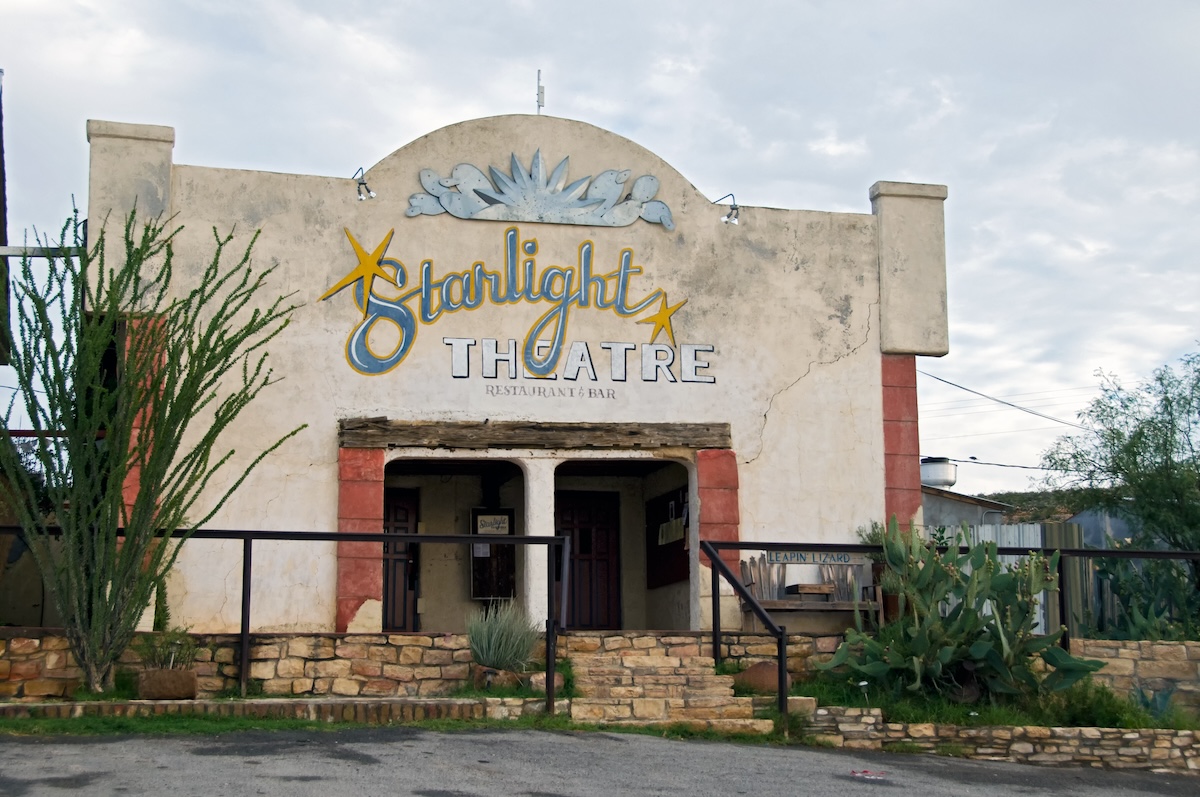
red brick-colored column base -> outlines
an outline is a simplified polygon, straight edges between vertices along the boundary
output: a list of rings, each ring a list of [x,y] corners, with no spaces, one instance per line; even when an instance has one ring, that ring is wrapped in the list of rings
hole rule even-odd
[[[343,532],[382,532],[384,515],[384,449],[339,449],[338,531]],[[383,601],[382,544],[369,542],[338,542],[336,633],[344,633],[363,604],[368,600]]]
[[[738,542],[740,517],[738,498],[738,471],[736,457],[731,449],[705,449],[697,452],[697,475],[700,507],[699,518],[699,536],[701,540]],[[721,557],[736,573],[740,556],[737,550],[721,551]]]
[[[922,506],[915,355],[882,354],[883,423],[885,472],[885,521],[895,515],[901,528],[907,528]]]

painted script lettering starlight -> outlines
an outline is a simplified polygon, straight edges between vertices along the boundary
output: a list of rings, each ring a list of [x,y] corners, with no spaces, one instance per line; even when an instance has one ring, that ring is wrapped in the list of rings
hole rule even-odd
[[[421,261],[417,283],[410,285],[408,270],[400,260],[384,257],[394,230],[369,254],[349,231],[345,230],[359,264],[321,296],[323,301],[351,286],[356,307],[363,314],[346,341],[346,357],[353,370],[365,375],[384,375],[399,366],[412,350],[421,327],[435,324],[444,316],[485,305],[533,305],[547,308],[532,323],[520,346],[520,362],[528,377],[552,378],[568,348],[566,337],[574,311],[582,309],[609,311],[620,317],[633,317],[654,310],[636,323],[652,325],[649,347],[651,360],[642,366],[648,381],[656,381],[663,362],[674,361],[675,338],[672,317],[687,301],[669,304],[665,290],[655,289],[637,299],[631,296],[631,280],[642,273],[630,248],[621,249],[614,271],[595,273],[595,245],[588,239],[579,244],[574,265],[537,267],[538,239],[523,239],[516,225],[503,232],[501,268],[490,270],[482,259],[463,271],[437,274],[432,260]],[[573,343],[567,356],[567,369],[576,379],[581,371],[594,381],[595,371],[585,344]],[[696,352],[714,351],[712,346],[683,345],[683,361],[689,368],[687,381],[710,382],[712,377],[695,378],[696,368],[707,368],[707,362],[696,360]],[[371,333],[380,325],[390,325],[398,337],[390,352],[376,352],[370,345]],[[497,359],[511,360],[515,378],[516,352],[496,358],[495,341],[487,339],[484,353],[485,365],[490,358],[493,378]],[[466,343],[455,346],[454,377],[463,378],[458,352],[465,358]],[[389,297],[375,291],[380,280],[400,293]],[[671,345],[654,344],[664,332]],[[634,349],[636,344],[600,344],[619,345]]]

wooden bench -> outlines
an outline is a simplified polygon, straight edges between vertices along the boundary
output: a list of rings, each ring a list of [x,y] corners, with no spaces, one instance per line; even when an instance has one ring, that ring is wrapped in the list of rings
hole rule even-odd
[[[768,564],[765,555],[741,561],[743,582],[762,607],[772,615],[784,615],[778,619],[791,631],[805,632],[806,628],[797,628],[797,622],[789,622],[789,617],[794,616],[799,625],[815,629],[817,633],[831,632],[836,633],[843,629],[833,629],[837,622],[830,618],[805,624],[801,615],[813,613],[849,613],[851,623],[855,612],[875,614],[882,625],[883,620],[880,590],[876,584],[861,588],[866,599],[856,601],[836,598],[840,588],[834,575],[842,575],[833,567],[847,567],[825,565],[821,567],[822,575],[829,579],[823,582],[783,585],[785,566],[780,564]],[[758,619],[748,604],[743,602],[743,629],[750,631],[758,630]],[[841,593],[846,593],[846,586],[842,585]]]

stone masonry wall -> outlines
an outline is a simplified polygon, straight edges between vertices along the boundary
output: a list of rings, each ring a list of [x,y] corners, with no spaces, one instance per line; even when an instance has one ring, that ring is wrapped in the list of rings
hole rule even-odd
[[[1085,658],[1103,661],[1106,665],[1092,677],[1095,681],[1108,686],[1118,693],[1133,695],[1140,688],[1148,692],[1157,693],[1164,689],[1175,689],[1171,700],[1179,705],[1200,711],[1200,642],[1160,642],[1104,640],[1071,640],[1071,653]]]
[[[312,635],[252,635],[249,678],[261,683],[264,695],[326,695],[374,697],[444,695],[465,684],[470,674],[471,656],[466,635],[374,634]],[[0,700],[41,699],[68,696],[83,679],[64,637],[37,629],[0,629]],[[694,657],[711,655],[711,636],[704,632],[645,633],[572,631],[560,637],[557,657],[637,648],[646,656]],[[239,638],[235,635],[196,635],[201,646],[195,666],[200,697],[209,697],[239,686]],[[722,634],[722,658],[745,664],[775,660],[776,642],[770,635],[731,633]],[[788,667],[794,676],[809,673],[812,662],[833,652],[842,637],[789,636]],[[120,659],[121,668],[140,669],[138,657],[131,649]],[[535,658],[544,657],[544,646],[539,643]]]
[[[390,635],[253,635],[250,648],[250,678],[261,683],[264,695],[327,695],[375,697],[444,695],[468,682],[472,660],[466,635],[442,635],[396,634]],[[64,637],[29,629],[14,632],[0,628],[0,700],[27,700],[68,696],[83,678]],[[199,697],[210,697],[239,685],[239,638],[235,635],[195,635],[201,647],[195,665]],[[134,670],[141,668],[137,655],[131,649],[122,656],[119,666]]]
[[[844,748],[936,753],[980,760],[992,760],[1052,766],[1075,765],[1121,769],[1154,769],[1200,773],[1200,736],[1197,732],[1156,729],[1054,728],[1035,726],[968,727],[953,725],[902,723],[884,723],[879,709],[826,707],[815,710],[808,728],[818,743]]]
[[[710,656],[712,651],[711,632],[674,631],[670,632],[646,632],[643,636],[635,632],[571,631],[560,638],[559,655],[611,653],[626,648],[640,649],[643,656],[664,656],[684,658],[698,656]],[[721,649],[722,659],[748,666],[761,661],[776,662],[777,642],[771,635],[734,632],[721,634]],[[815,637],[796,634],[788,636],[787,645],[788,669],[793,675],[802,676],[811,672],[813,663],[831,656],[843,639],[841,635]]]

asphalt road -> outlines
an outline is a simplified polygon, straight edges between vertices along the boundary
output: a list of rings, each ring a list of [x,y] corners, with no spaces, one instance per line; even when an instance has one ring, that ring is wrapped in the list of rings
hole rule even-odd
[[[677,740],[625,734],[489,730],[442,733],[401,727],[320,732],[249,732],[207,737],[0,738],[0,795],[149,795],[213,797],[228,795],[284,795],[291,797],[402,795],[437,797],[520,795],[531,797],[612,797],[616,795],[839,795],[918,795],[922,797],[1044,795],[1200,795],[1200,777],[1025,766],[924,756],[866,753]]]

